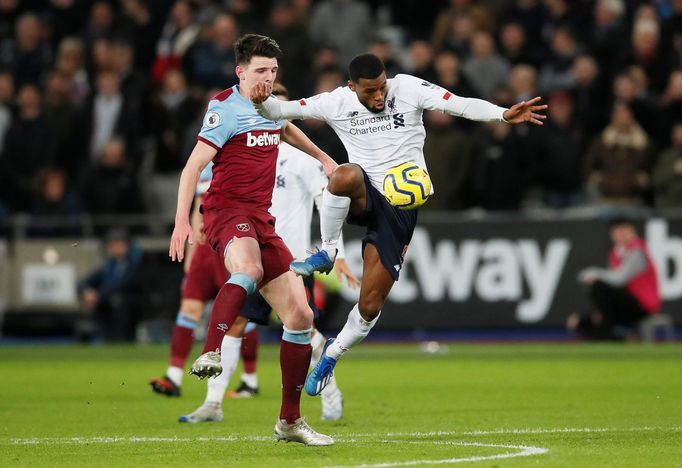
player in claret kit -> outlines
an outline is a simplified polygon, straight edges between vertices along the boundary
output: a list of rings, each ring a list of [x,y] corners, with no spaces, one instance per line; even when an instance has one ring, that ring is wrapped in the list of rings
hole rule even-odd
[[[356,56],[349,64],[349,81],[347,86],[309,98],[283,102],[271,97],[268,83],[258,83],[251,93],[251,98],[260,114],[272,120],[313,118],[327,122],[339,136],[347,151],[350,163],[338,167],[334,172],[324,193],[321,214],[322,249],[304,261],[292,263],[291,270],[306,277],[316,271],[327,272],[332,269],[336,255],[338,239],[345,219],[368,228],[363,241],[363,274],[359,301],[350,312],[347,322],[336,338],[328,340],[323,356],[306,380],[306,391],[312,395],[318,394],[330,380],[337,361],[350,347],[364,339],[377,321],[388,293],[397,279],[417,221],[417,210],[401,210],[389,204],[382,192],[383,179],[389,169],[405,162],[412,162],[425,169],[423,150],[425,134],[422,117],[424,108],[480,121],[502,121],[515,124],[526,122],[541,125],[545,116],[541,113],[547,106],[539,104],[539,97],[516,104],[507,110],[484,100],[460,97],[438,86],[413,76],[401,74],[387,80],[383,62],[372,53]]]
[[[250,100],[250,91],[256,83],[264,83],[270,90],[277,73],[277,59],[281,52],[276,42],[265,36],[249,34],[240,38],[235,45],[239,84],[220,93],[210,101],[196,145],[181,174],[174,231],[171,238],[169,254],[172,260],[183,261],[186,240],[194,242],[189,217],[190,206],[199,175],[206,165],[213,159],[213,180],[202,205],[204,228],[209,244],[222,256],[231,278],[222,286],[215,300],[203,353],[193,364],[191,372],[202,378],[219,375],[222,370],[220,351],[221,345],[238,349],[248,318],[239,314],[247,296],[258,290],[280,317],[284,327],[280,350],[280,365],[282,373],[282,403],[279,418],[275,426],[275,435],[278,440],[301,442],[307,445],[332,445],[332,437],[315,432],[300,415],[300,398],[311,357],[311,338],[313,313],[308,304],[302,280],[288,269],[293,256],[275,230],[275,221],[269,211],[275,179],[277,157],[280,138],[316,158],[329,176],[337,164],[316,146],[296,127],[284,121],[269,121],[258,115]]]

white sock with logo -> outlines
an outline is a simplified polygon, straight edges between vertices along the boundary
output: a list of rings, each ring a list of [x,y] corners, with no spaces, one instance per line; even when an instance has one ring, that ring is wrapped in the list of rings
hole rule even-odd
[[[335,259],[337,246],[344,222],[348,214],[351,201],[349,197],[343,196],[339,196],[332,194],[325,189],[322,196],[322,207],[320,215],[320,222],[322,243],[321,247],[329,256],[332,260]]]
[[[326,339],[318,330],[314,329],[312,334],[311,341],[312,351],[310,368],[314,368],[317,363],[320,360]]]
[[[222,373],[216,377],[208,378],[207,387],[206,403],[222,403],[229,381],[237,366],[240,355],[242,337],[236,338],[225,334],[221,346],[221,362],[223,369]]]
[[[326,355],[337,360],[349,349],[358,342],[362,341],[377,322],[380,316],[380,312],[372,321],[365,321],[360,314],[358,304],[356,304],[350,312],[346,323],[343,328],[337,336],[335,340],[326,350]]]

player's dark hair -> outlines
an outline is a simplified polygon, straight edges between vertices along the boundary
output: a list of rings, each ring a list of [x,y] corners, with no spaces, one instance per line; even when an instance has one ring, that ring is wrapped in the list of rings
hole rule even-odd
[[[385,67],[383,62],[376,55],[367,53],[359,55],[352,59],[349,65],[349,76],[351,80],[356,83],[361,79],[373,79],[378,78],[381,74],[385,72]]]
[[[288,91],[286,87],[282,84],[278,82],[277,82],[273,84],[272,90],[272,94],[275,96],[279,96],[287,98],[288,96]]]
[[[255,34],[246,34],[238,39],[234,45],[236,61],[238,65],[248,65],[254,56],[258,56],[270,58],[279,58],[282,52],[276,41],[266,36]]]

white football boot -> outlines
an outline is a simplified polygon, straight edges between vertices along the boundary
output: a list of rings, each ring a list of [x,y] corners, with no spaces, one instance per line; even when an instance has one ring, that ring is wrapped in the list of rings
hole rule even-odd
[[[332,437],[316,432],[308,425],[303,417],[290,424],[283,420],[278,420],[275,426],[274,430],[277,441],[296,442],[311,446],[326,446],[335,444]]]
[[[188,415],[180,416],[178,420],[182,423],[218,422],[223,422],[223,415],[220,402],[205,402],[196,410]]]
[[[207,377],[214,377],[220,375],[222,372],[221,357],[219,352],[211,351],[200,355],[193,364],[189,372],[191,374],[196,375],[199,379],[203,379]]]

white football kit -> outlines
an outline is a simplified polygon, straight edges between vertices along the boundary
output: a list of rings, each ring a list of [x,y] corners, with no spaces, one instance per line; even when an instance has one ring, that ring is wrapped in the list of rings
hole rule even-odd
[[[426,169],[423,148],[426,133],[422,119],[423,109],[433,110],[480,121],[503,121],[503,114],[506,109],[480,99],[459,97],[441,87],[410,75],[400,74],[386,82],[388,87],[384,110],[378,113],[371,112],[359,101],[355,93],[347,87],[340,87],[333,91],[297,101],[284,102],[272,97],[256,107],[260,114],[271,120],[313,118],[327,122],[339,137],[347,150],[350,163],[357,163],[367,174],[373,186],[383,194],[383,179],[387,170],[404,162],[413,162]]]
[[[285,243],[295,258],[303,258],[307,256],[306,250],[310,248],[311,242],[311,222],[314,202],[319,212],[322,193],[329,182],[321,164],[309,155],[286,143],[282,142],[279,147],[275,184],[270,212],[276,219],[275,230]],[[342,242],[339,242],[339,258],[343,258]]]

